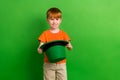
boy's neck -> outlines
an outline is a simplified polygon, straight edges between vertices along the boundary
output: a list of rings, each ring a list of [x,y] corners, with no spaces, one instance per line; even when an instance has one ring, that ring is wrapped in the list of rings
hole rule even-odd
[[[51,29],[50,27],[50,31],[53,33],[57,33],[61,30],[59,28],[57,29]]]

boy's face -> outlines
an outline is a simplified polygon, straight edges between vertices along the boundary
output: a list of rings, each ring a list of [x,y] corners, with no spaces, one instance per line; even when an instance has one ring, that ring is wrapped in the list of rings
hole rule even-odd
[[[61,18],[48,18],[47,20],[49,24],[51,29],[58,29],[60,24],[62,20]]]

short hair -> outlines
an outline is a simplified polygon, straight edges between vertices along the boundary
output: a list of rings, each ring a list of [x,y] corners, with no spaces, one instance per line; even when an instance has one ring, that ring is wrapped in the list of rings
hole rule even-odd
[[[60,9],[54,7],[49,9],[48,10],[46,14],[47,16],[46,15],[47,19],[52,18],[62,18],[62,13]]]

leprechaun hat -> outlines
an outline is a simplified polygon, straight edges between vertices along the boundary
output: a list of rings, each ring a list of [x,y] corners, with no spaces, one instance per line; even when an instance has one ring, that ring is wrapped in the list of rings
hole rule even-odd
[[[49,62],[54,63],[62,60],[66,58],[65,50],[65,46],[69,43],[67,41],[61,40],[56,40],[54,41],[48,42],[44,44],[40,47],[43,51],[44,53],[45,51],[45,55],[46,54],[49,61]]]

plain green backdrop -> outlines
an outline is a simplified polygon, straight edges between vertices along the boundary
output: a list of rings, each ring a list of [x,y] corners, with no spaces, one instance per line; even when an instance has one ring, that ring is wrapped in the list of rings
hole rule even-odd
[[[2,1],[2,0],[0,2],[0,80],[43,80],[43,75],[42,71],[43,71],[42,67],[43,63],[43,55],[39,55],[37,52],[37,48],[39,44],[38,40],[37,40],[40,34],[49,27],[46,21],[46,11],[51,7],[56,7],[60,8],[63,13],[63,20],[61,25],[60,28],[67,32],[71,38],[71,42],[73,45],[73,50],[71,51],[66,50],[67,58],[67,64],[68,80],[120,80],[120,4],[119,6],[120,2],[119,0],[6,0]]]

